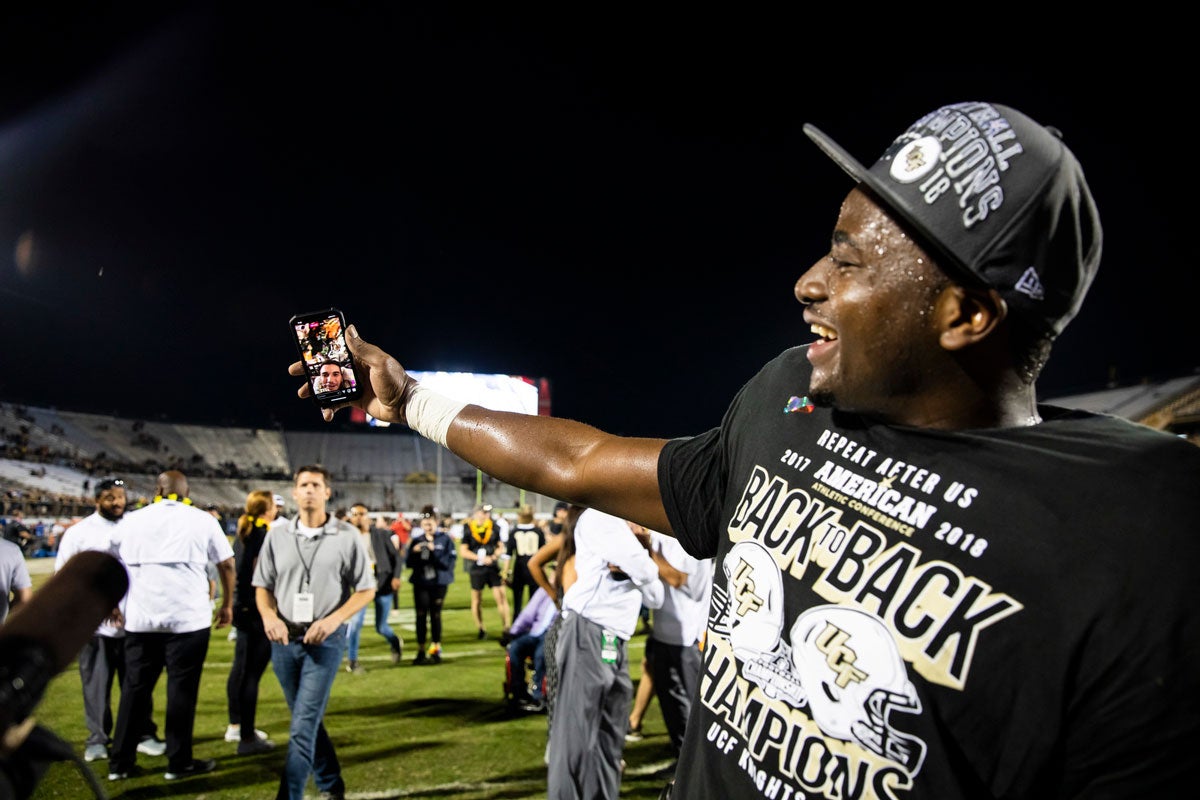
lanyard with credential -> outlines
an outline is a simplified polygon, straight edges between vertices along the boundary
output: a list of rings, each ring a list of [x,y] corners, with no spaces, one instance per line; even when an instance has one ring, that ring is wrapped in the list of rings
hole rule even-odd
[[[304,581],[303,588],[306,590],[311,588],[311,568],[315,561],[316,555],[319,548],[323,541],[323,532],[318,536],[316,545],[313,552],[312,557],[308,563],[305,562],[298,544],[298,537],[293,537],[293,542],[296,549],[298,558],[304,569]]]

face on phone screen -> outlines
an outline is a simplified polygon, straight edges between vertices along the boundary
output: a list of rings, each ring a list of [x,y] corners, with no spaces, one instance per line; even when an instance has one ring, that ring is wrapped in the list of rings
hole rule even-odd
[[[315,400],[320,403],[333,403],[359,395],[353,364],[346,342],[342,315],[335,310],[313,314],[297,316],[292,321],[298,347],[306,369]]]

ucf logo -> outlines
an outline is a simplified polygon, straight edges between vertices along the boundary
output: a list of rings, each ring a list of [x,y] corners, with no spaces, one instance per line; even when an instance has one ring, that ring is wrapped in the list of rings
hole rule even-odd
[[[758,610],[763,606],[764,600],[755,592],[756,588],[753,576],[753,567],[746,560],[741,560],[735,570],[731,581],[733,598],[737,604],[737,615],[742,616]]]
[[[854,666],[857,656],[854,650],[846,644],[850,638],[850,634],[827,621],[825,628],[816,638],[814,643],[818,651],[825,655],[825,662],[836,675],[835,684],[844,689],[852,680],[861,683],[870,676]]]

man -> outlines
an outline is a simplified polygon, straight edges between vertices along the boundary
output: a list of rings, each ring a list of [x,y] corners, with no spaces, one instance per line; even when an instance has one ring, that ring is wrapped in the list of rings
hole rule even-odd
[[[545,634],[559,612],[554,599],[545,589],[539,586],[533,594],[528,605],[517,615],[511,628],[503,630],[499,643],[506,649],[508,673],[506,683],[506,693],[510,700],[510,706],[525,711],[536,712],[545,710],[544,680],[546,672],[544,652]],[[525,665],[526,660],[531,660],[533,665],[531,683]],[[549,578],[552,583],[554,579],[552,571]]]
[[[134,774],[137,750],[151,706],[154,687],[164,667],[167,675],[165,725],[167,768],[163,778],[172,781],[213,771],[215,760],[193,758],[193,730],[200,682],[213,624],[213,609],[206,567],[215,562],[223,591],[215,627],[231,625],[235,571],[232,547],[216,519],[191,504],[187,476],[174,469],[158,475],[156,496],[150,505],[127,514],[111,534],[117,555],[129,570],[130,582],[125,611],[125,644],[126,674],[123,681],[110,762],[109,780],[121,780]]]
[[[116,619],[103,621],[78,655],[78,667],[82,686],[85,721],[88,731],[84,754],[85,762],[107,759],[113,722],[111,707],[111,692],[114,675],[121,686],[125,675],[125,632],[123,626],[124,613],[118,607]],[[117,555],[113,540],[113,531],[125,512],[127,500],[125,482],[117,478],[105,478],[94,484],[95,512],[71,526],[60,543],[54,567],[58,573],[76,553],[95,550]],[[159,756],[165,752],[166,742],[157,738],[151,702],[148,706],[137,751],[146,755]]]
[[[508,582],[513,591],[512,614],[519,617],[527,596],[531,596],[538,587],[529,571],[528,564],[529,560],[545,542],[545,530],[536,523],[532,506],[525,504],[519,508],[516,525],[510,530],[506,547],[512,555],[509,565],[509,575]]]
[[[31,557],[36,549],[37,537],[32,526],[26,523],[23,517],[23,512],[17,511],[12,512],[12,517],[5,527],[4,534],[5,539],[17,545],[23,554]]]
[[[11,611],[32,598],[32,581],[25,561],[25,557],[18,545],[8,540],[0,540],[0,622],[3,622]]]
[[[714,571],[713,559],[697,559],[687,553],[677,539],[653,531],[651,535],[651,551],[657,564],[664,587],[664,599],[661,607],[654,611],[654,624],[646,642],[645,662],[650,667],[654,693],[658,700],[670,740],[673,754],[677,760],[682,749],[686,725],[702,671],[701,645],[703,640]]]
[[[553,653],[558,671],[554,715],[549,744],[547,795],[551,798],[617,798],[619,794],[626,718],[633,693],[627,658],[627,643],[634,634],[641,606],[658,608],[664,599],[659,569],[648,551],[649,535],[642,526],[593,509],[584,509],[574,526],[576,580],[566,589],[561,602],[561,620]]]
[[[1200,632],[1192,571],[1200,556],[1200,450],[1179,438],[1121,420],[1038,404],[1035,382],[1056,338],[1076,314],[1097,271],[1101,247],[1100,220],[1081,168],[1057,133],[1009,107],[975,101],[936,109],[908,128],[868,170],[814,127],[804,131],[858,183],[843,200],[827,252],[800,276],[794,288],[816,342],[782,352],[743,386],[717,429],[673,441],[611,436],[575,421],[495,412],[445,399],[409,378],[397,361],[350,330],[349,345],[370,389],[356,403],[379,420],[405,423],[502,482],[610,511],[676,537],[693,557],[717,559],[704,668],[679,760],[677,796],[700,798],[756,796],[769,785],[778,797],[1190,797],[1190,755],[1200,743]]]
[[[399,664],[402,652],[402,642],[389,624],[388,620],[395,594],[400,586],[401,566],[399,553],[393,545],[390,531],[373,525],[366,505],[360,502],[351,506],[349,520],[358,530],[369,559],[375,581],[374,609],[375,613],[375,629],[389,644],[392,664]],[[349,671],[356,672],[361,668],[358,662],[358,642],[354,641],[349,647],[350,655]],[[356,615],[358,633],[361,633],[366,607]]]
[[[272,645],[272,664],[292,716],[286,759],[277,797],[302,800],[309,775],[313,774],[318,791],[336,800],[344,797],[345,786],[334,746],[323,724],[323,716],[345,647],[346,621],[373,600],[375,584],[355,527],[334,518],[326,509],[332,493],[329,471],[317,464],[300,467],[295,474],[293,494],[299,512],[287,527],[270,528],[259,557],[253,581],[265,632]]]
[[[389,526],[392,537],[392,541],[398,552],[403,553],[406,548],[412,536],[412,525],[402,513],[398,513],[395,518]]]
[[[482,504],[475,507],[472,514],[464,521],[460,555],[468,570],[471,591],[470,600],[472,616],[477,627],[477,639],[486,639],[482,610],[482,594],[484,588],[490,587],[502,621],[502,628],[510,628],[511,620],[507,596],[500,570],[500,560],[506,552],[498,521],[491,515],[492,505]]]
[[[342,368],[337,363],[331,362],[324,362],[320,368],[318,378],[318,387],[320,392],[334,392],[340,390],[343,380]]]

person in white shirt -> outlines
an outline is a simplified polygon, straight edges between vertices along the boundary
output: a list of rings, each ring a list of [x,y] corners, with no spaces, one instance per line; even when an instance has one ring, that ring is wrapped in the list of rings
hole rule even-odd
[[[107,758],[113,724],[111,693],[114,675],[121,686],[125,675],[125,632],[123,626],[124,599],[121,600],[116,618],[103,621],[81,651],[77,659],[82,687],[85,721],[88,732],[83,758],[89,762]],[[126,510],[127,496],[124,480],[106,477],[94,484],[95,512],[71,526],[60,540],[54,568],[58,573],[76,553],[95,550],[117,555],[113,540],[113,532]],[[138,752],[158,757],[165,752],[166,743],[157,737],[157,728],[152,718],[152,702],[147,705]]]
[[[644,528],[595,509],[586,509],[579,515],[574,528],[576,579],[561,599],[561,621],[554,652],[559,677],[549,752],[547,789],[550,800],[570,798],[617,798],[620,786],[626,717],[632,695],[626,644],[635,631],[641,605],[660,608],[665,594],[658,567],[649,552],[649,538]]]
[[[693,699],[697,694],[702,666],[701,649],[706,629],[708,608],[715,566],[714,559],[698,559],[686,553],[676,538],[651,531],[651,551],[660,567],[661,580],[664,584],[664,598],[662,606],[655,610],[653,627],[647,641],[646,659],[652,669],[653,685],[670,739],[674,758],[678,760]]]
[[[165,739],[168,767],[164,777],[168,781],[213,771],[216,761],[193,759],[193,729],[201,675],[208,648],[213,616],[206,565],[216,562],[222,586],[222,602],[217,612],[216,628],[231,625],[235,575],[234,551],[216,518],[191,505],[187,477],[175,469],[158,475],[156,496],[150,505],[129,513],[113,533],[118,555],[131,573],[125,613],[127,674],[122,689],[108,779],[121,780],[134,773],[137,742],[131,721],[144,719],[159,674],[167,670]]]

